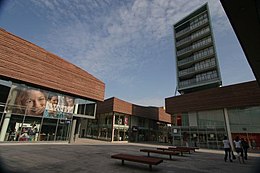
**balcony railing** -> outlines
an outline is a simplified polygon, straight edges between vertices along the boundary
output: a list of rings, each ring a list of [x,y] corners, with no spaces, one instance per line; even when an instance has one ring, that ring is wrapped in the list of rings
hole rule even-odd
[[[192,40],[191,37],[192,36],[189,36],[177,42],[176,45],[177,47],[183,44]]]
[[[190,27],[188,27],[182,30],[177,33],[176,32],[176,37],[178,37],[184,34],[185,33],[189,32],[191,30]]]
[[[206,18],[202,20],[197,23],[194,24],[190,26],[190,30],[191,30],[195,29],[208,22],[208,19]]]
[[[204,70],[212,68],[216,66],[216,64],[214,63],[205,63],[204,66],[200,65],[201,66],[195,66],[190,68],[184,69],[186,70],[179,71],[179,77],[181,77],[187,75],[192,74],[196,72],[204,71]]]
[[[178,66],[180,66],[194,61],[195,60],[194,56],[191,56],[182,60],[178,61]]]
[[[193,67],[180,71],[179,72],[179,77],[182,76],[184,76],[195,72],[195,67]]]
[[[203,53],[198,55],[194,55],[186,58],[179,61],[178,62],[178,66],[182,66],[182,65],[190,63],[195,61],[198,60],[204,59],[204,58],[212,55],[215,53],[212,51],[207,51],[207,53]]]
[[[177,52],[177,56],[180,56],[192,50],[192,46],[189,46],[185,48],[178,51]]]
[[[200,37],[210,32],[209,27],[205,28],[207,29],[203,28],[205,29],[200,30],[197,32],[187,37],[186,37],[183,39],[177,42],[176,43],[176,47],[178,47],[186,43],[190,42],[195,39]]]
[[[213,78],[201,81],[197,81],[196,78],[194,78],[180,82],[179,85],[179,89],[184,89],[182,88],[189,87],[199,85],[207,83],[211,83],[215,81],[218,81],[218,77],[214,77],[216,78]]]
[[[177,52],[177,56],[180,56],[191,51],[192,50],[199,49],[203,47],[212,43],[212,40],[208,40],[210,41],[202,41],[198,43],[196,43],[191,46],[185,47],[185,48],[178,51]]]
[[[207,17],[206,19],[204,19],[201,21],[200,21],[197,23],[187,27],[187,28],[184,29],[176,33],[176,38],[177,38],[189,32],[194,29],[195,29],[208,22],[208,21]]]

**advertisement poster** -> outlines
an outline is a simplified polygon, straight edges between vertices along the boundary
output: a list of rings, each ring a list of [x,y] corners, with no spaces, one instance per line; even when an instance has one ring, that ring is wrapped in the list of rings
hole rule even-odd
[[[74,107],[74,98],[67,96],[63,96],[52,94],[50,94],[47,101],[46,108],[44,115],[45,117],[60,118],[71,118],[73,113]]]
[[[13,86],[10,93],[8,101],[8,110],[11,110],[12,112],[13,113],[31,115],[38,116],[42,116],[46,106],[46,92],[44,91],[26,87],[24,86]]]
[[[40,116],[56,118],[71,118],[74,110],[74,98],[67,96],[60,95],[56,93],[48,92],[41,90],[33,88],[27,87],[24,85],[13,85],[11,89],[11,91],[8,98],[8,111],[12,112],[13,113],[25,115]]]

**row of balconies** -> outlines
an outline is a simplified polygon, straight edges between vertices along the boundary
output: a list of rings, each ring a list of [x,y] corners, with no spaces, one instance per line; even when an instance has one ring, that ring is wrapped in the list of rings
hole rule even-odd
[[[189,42],[193,39],[191,38],[193,37],[190,36],[186,37],[183,39],[177,42],[176,43],[176,47],[180,47],[179,46]]]
[[[193,86],[205,84],[214,82],[215,80],[217,83],[218,79],[219,81],[218,76],[214,76],[213,78],[201,81],[197,81],[197,79],[195,78],[190,79],[183,81],[179,82],[179,90],[183,89],[187,87],[191,87]]]
[[[177,55],[178,57],[183,55],[192,51],[203,47],[208,45],[212,43],[212,40],[208,40],[204,41],[204,40],[200,42],[202,43],[197,43],[192,45],[192,46],[185,47],[185,48],[178,51],[177,50]]]
[[[216,63],[205,63],[205,65],[200,67],[201,66],[195,67],[195,66],[179,71],[178,76],[179,77],[183,77],[187,75],[189,75],[203,71],[208,69],[212,69],[211,68],[216,66]]]
[[[193,55],[184,59],[180,60],[179,62],[178,60],[178,66],[182,66],[193,62],[197,60],[201,60],[214,54],[214,52],[212,51],[208,51],[207,53],[198,55]]]
[[[189,52],[194,48],[191,46],[187,46],[189,47],[185,47],[185,48],[178,51],[177,52],[177,56],[180,56]]]
[[[189,36],[188,36],[181,40],[177,42],[176,43],[176,47],[178,47],[186,43],[192,42],[191,41],[199,38],[204,35],[209,33],[210,31],[208,26],[207,28],[202,31],[200,29],[200,31],[193,34]]]
[[[176,38],[180,37],[194,30],[207,23],[208,21],[207,17],[206,19],[204,19],[195,24],[191,25],[184,29],[176,33]]]

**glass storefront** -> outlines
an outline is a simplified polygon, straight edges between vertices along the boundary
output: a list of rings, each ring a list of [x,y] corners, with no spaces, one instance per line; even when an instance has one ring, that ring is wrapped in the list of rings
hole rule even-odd
[[[180,124],[177,122],[181,122],[181,126],[173,126],[172,129],[173,141],[173,145],[187,146],[191,146],[205,148],[218,149],[222,148],[222,142],[224,135],[227,135],[225,123],[223,110],[213,110],[209,111],[203,111],[193,112],[178,114],[174,115],[176,120],[181,119],[174,124]]]
[[[232,136],[233,140],[237,135],[241,138],[243,138],[248,141],[250,147],[254,149],[260,149],[260,106],[255,106],[253,107],[245,107],[229,109],[228,110],[229,119]]]
[[[183,127],[177,126],[173,126],[172,129],[173,141],[173,145],[182,146],[187,146],[205,148],[217,149],[221,149],[223,144],[222,141],[225,134],[226,136],[226,129],[223,127],[218,127],[204,128],[188,126],[187,127],[181,126]]]
[[[223,108],[218,110],[202,111],[195,112],[181,113],[173,115],[173,124],[176,125],[172,127],[173,143],[174,145],[178,145],[197,146],[202,148],[219,149],[223,148],[223,144],[222,141],[224,136],[227,135],[227,127],[225,123],[224,114]],[[251,148],[260,149],[260,106],[255,106],[253,107],[247,107],[233,108],[227,109],[230,129],[233,140],[237,136],[244,139],[248,141]]]
[[[68,95],[61,94],[27,86],[23,84],[13,84],[7,87],[1,81],[1,99],[0,103],[1,125],[0,131],[1,129],[0,141],[68,141],[70,138],[71,126],[73,117],[95,118],[96,103],[92,101],[73,97]]]
[[[114,115],[114,137],[113,141],[128,141],[129,137],[128,131],[129,127],[129,116],[124,114],[116,113]]]
[[[96,117],[96,119],[85,119],[81,127],[82,135],[82,137],[93,138],[102,140],[111,141],[112,139],[112,129],[113,113],[107,113],[103,114],[98,114]]]

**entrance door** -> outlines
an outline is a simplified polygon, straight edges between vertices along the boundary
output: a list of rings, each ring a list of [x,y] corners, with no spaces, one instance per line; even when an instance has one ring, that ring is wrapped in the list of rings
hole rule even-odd
[[[55,119],[43,118],[43,121],[39,136],[39,140],[42,141],[52,141],[56,140],[56,135],[58,119]]]
[[[114,141],[128,141],[128,128],[116,128],[114,131]]]
[[[56,140],[64,141],[68,141],[69,140],[71,125],[72,124],[71,120],[67,120],[59,119],[58,121],[58,125],[56,137]]]

